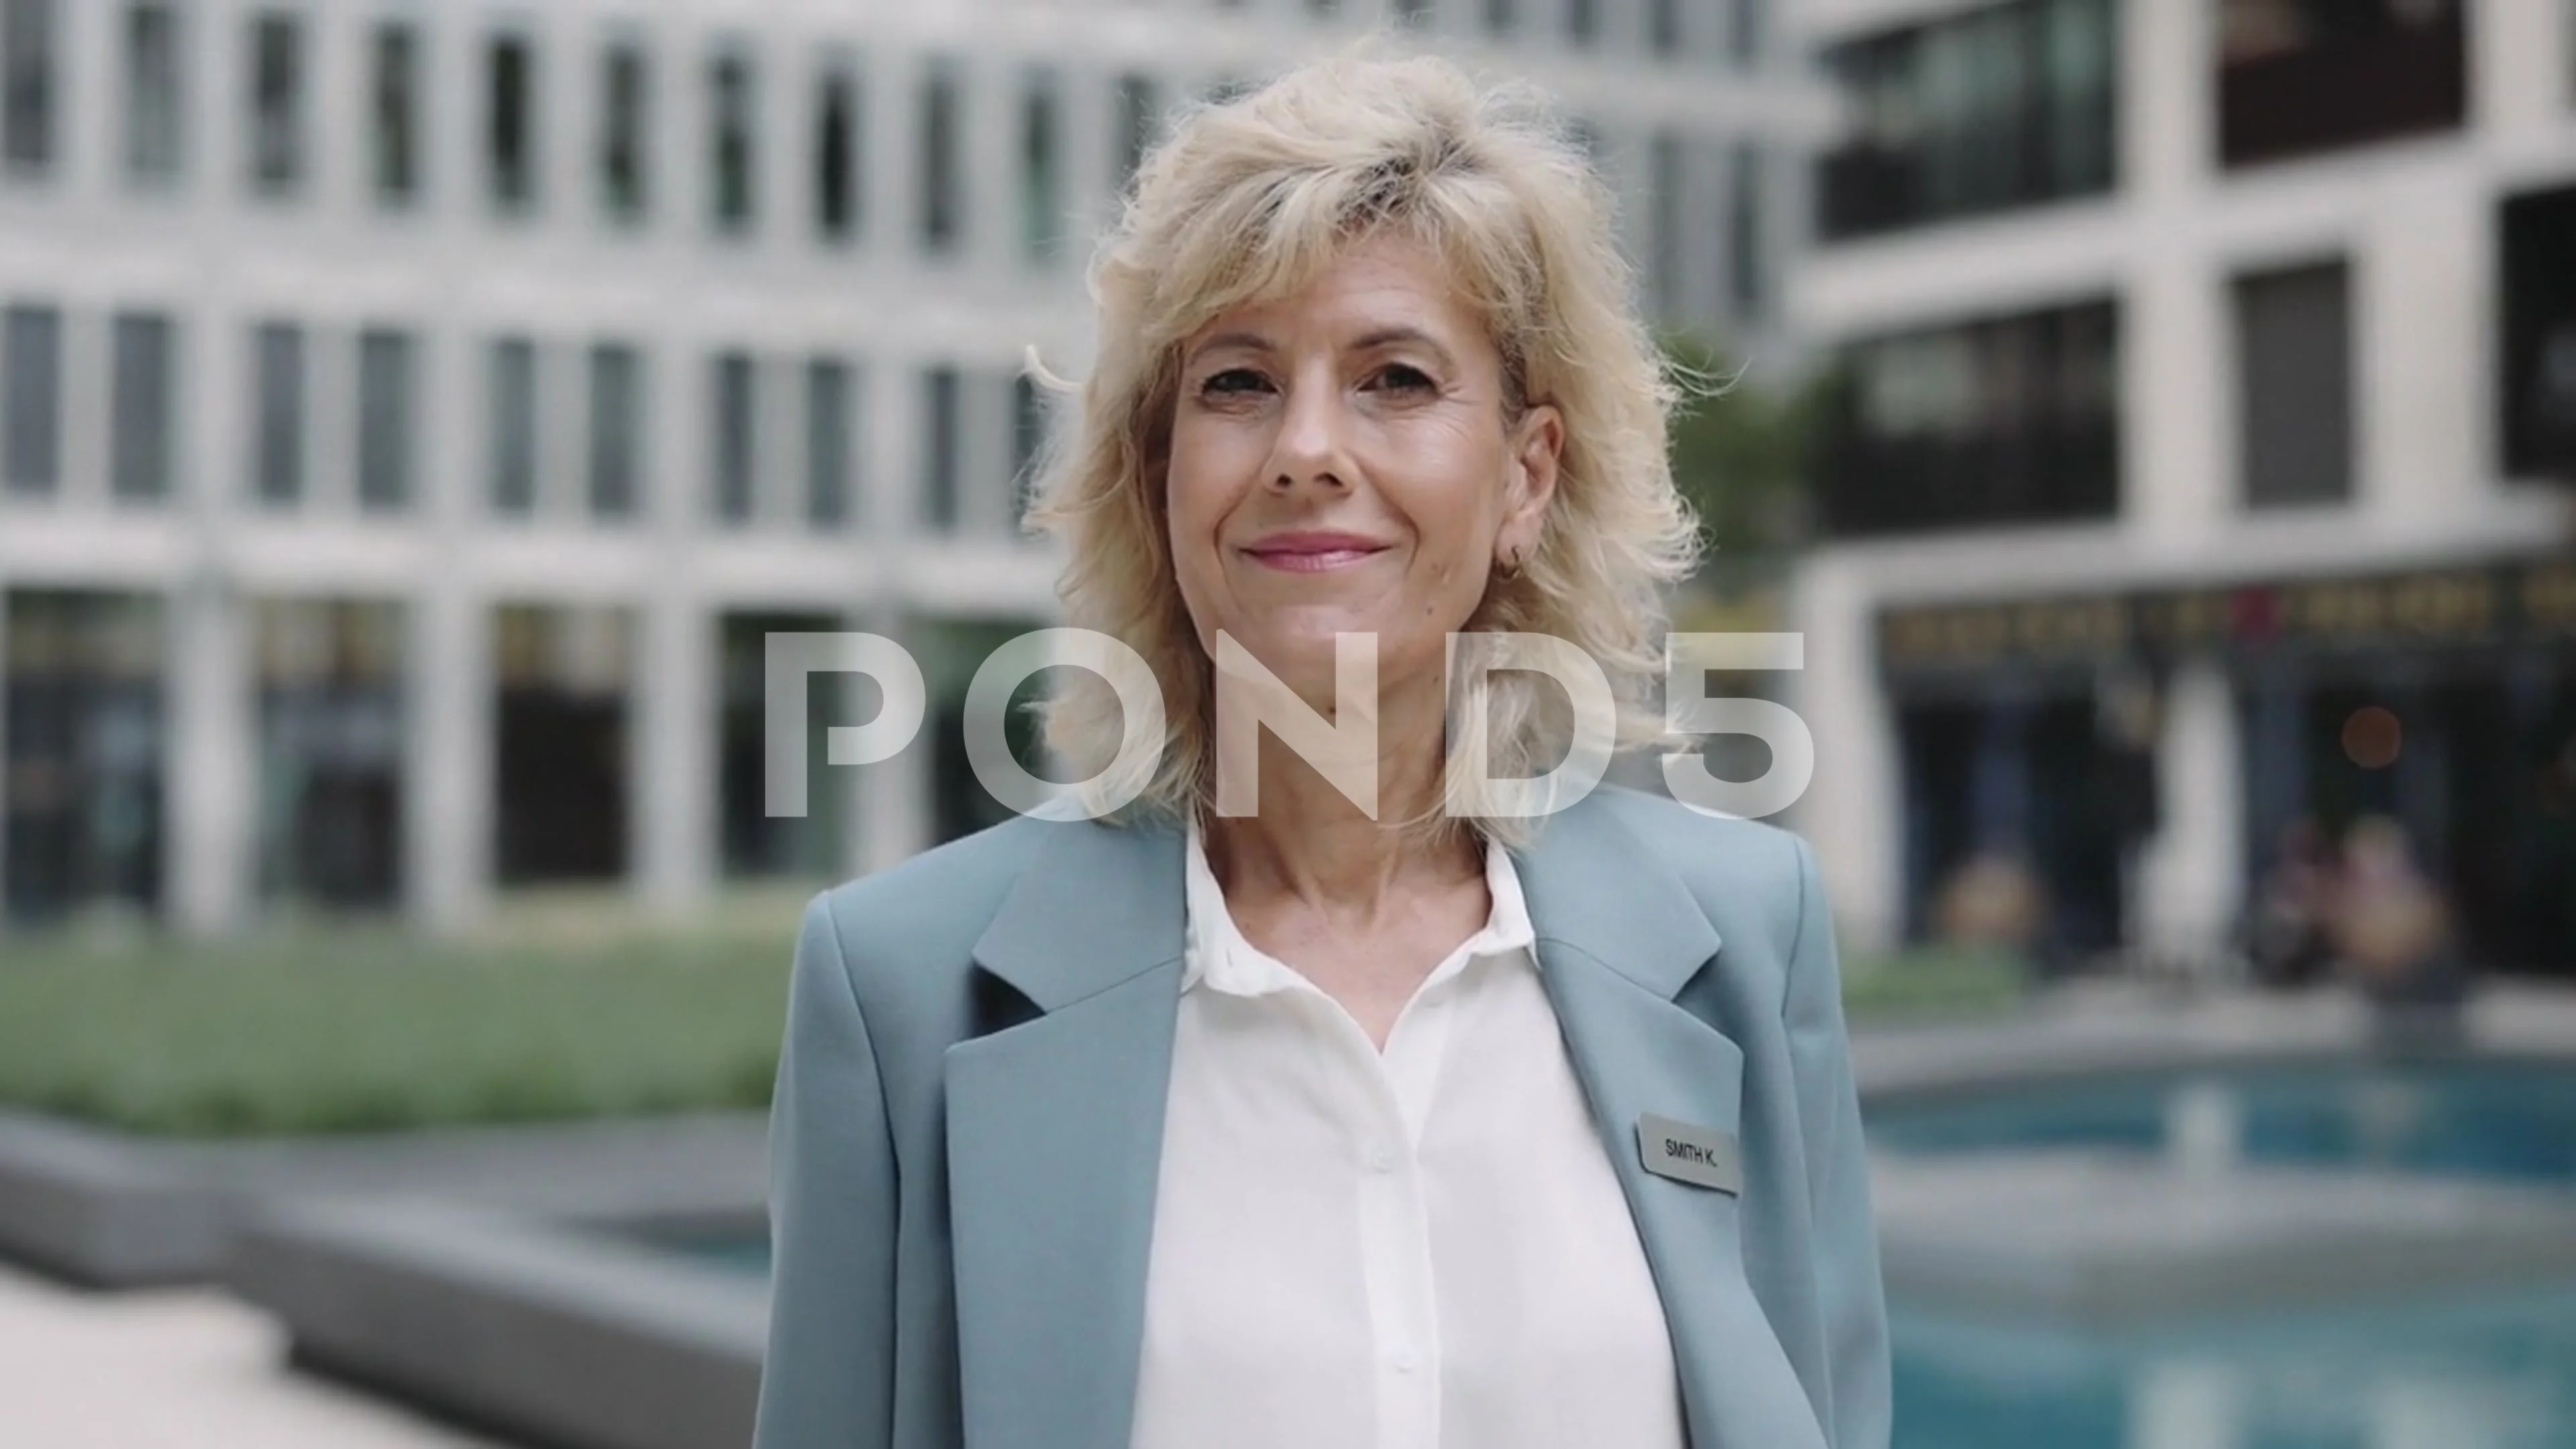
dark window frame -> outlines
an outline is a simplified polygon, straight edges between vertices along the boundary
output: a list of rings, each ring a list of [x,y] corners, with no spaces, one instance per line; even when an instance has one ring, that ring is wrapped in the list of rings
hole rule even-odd
[[[310,420],[311,415],[309,337],[303,326],[279,319],[257,322],[252,333],[253,360],[252,465],[250,480],[254,498],[265,507],[292,507],[304,502],[309,484]]]
[[[2235,353],[2237,499],[2244,509],[2260,512],[2349,504],[2356,494],[2356,365],[2353,330],[2353,266],[2338,256],[2240,272],[2229,281]],[[2341,360],[2331,377],[2307,351],[2322,344]],[[2331,337],[2298,333],[2322,318],[2330,319]]]
[[[65,321],[61,308],[50,304],[14,303],[0,309],[0,494],[43,497],[55,496],[63,486],[65,411],[64,405]]]
[[[0,167],[12,180],[31,180],[50,175],[59,162],[62,147],[64,50],[59,0],[0,0]]]
[[[534,37],[524,30],[505,27],[487,32],[482,49],[481,127],[480,133],[485,197],[492,210],[504,216],[530,216],[540,208],[544,189],[542,63]]]
[[[866,197],[867,81],[860,60],[844,55],[826,58],[817,69],[813,82],[812,139],[813,217],[817,236],[828,244],[851,245],[862,239],[869,210]]]
[[[249,45],[248,180],[253,195],[274,201],[293,199],[307,188],[313,169],[311,126],[312,49],[307,33],[308,15],[301,9],[266,5],[247,13]]]
[[[486,500],[490,512],[497,517],[524,518],[536,513],[542,468],[543,434],[542,357],[535,339],[525,334],[509,334],[490,339],[484,350],[486,394]]]
[[[179,327],[167,312],[128,310],[115,313],[110,325],[111,430],[109,467],[111,495],[120,502],[161,503],[175,496],[179,424]]]
[[[125,6],[122,39],[124,104],[121,110],[123,174],[128,184],[143,190],[173,188],[184,178],[187,158],[187,58],[190,27],[179,6],[168,0],[138,0]]]
[[[1977,527],[2104,523],[2118,519],[2123,500],[2119,385],[2124,365],[2122,305],[2117,296],[2098,296],[2006,313],[1971,317],[1845,342],[1827,374],[1819,449],[1819,500],[1825,532],[1834,537],[1896,536]],[[1893,426],[1869,419],[1872,408],[1922,408],[1924,415]],[[1903,386],[1909,372],[1943,380],[1928,402]],[[1932,403],[1955,402],[1954,412],[1937,416]]]
[[[421,203],[425,192],[427,43],[418,23],[405,19],[386,19],[376,22],[369,30],[370,189],[376,204],[391,209],[409,209]]]
[[[1823,63],[1856,119],[1856,133],[1823,150],[1816,163],[1816,235],[1824,245],[2041,207],[2094,200],[2114,194],[2121,184],[2120,121],[2123,87],[2119,0],[2004,0],[1949,16],[1854,39],[1830,48]],[[1974,89],[1972,102],[1945,113],[1935,102],[1927,76],[1974,62],[2003,73]]]
[[[759,510],[759,422],[760,368],[758,358],[744,349],[724,349],[708,359],[707,425],[710,517],[723,526],[742,527],[754,522]]]
[[[371,325],[361,329],[357,339],[357,429],[354,476],[356,505],[364,513],[395,513],[412,507],[418,489],[422,359],[422,345],[416,332],[394,325]]]
[[[621,36],[610,41],[601,51],[597,75],[599,88],[594,181],[601,214],[614,225],[637,227],[649,217],[652,205],[653,66],[651,52],[641,41]]]
[[[759,69],[748,43],[736,40],[719,42],[704,67],[708,226],[718,236],[743,237],[755,232],[759,222],[760,182]]]

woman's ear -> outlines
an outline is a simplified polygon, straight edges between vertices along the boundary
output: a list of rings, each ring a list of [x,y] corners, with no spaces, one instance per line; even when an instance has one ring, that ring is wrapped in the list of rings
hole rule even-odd
[[[1502,530],[1506,538],[1517,540],[1523,552],[1535,547],[1543,518],[1553,503],[1564,439],[1562,415],[1551,403],[1533,406],[1516,427],[1513,441],[1514,473],[1519,485],[1507,500]]]

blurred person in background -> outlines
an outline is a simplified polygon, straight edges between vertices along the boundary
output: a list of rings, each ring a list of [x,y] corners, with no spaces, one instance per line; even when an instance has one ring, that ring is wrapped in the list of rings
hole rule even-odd
[[[2326,836],[2313,819],[2301,816],[2282,828],[2272,859],[2261,880],[2246,927],[2244,946],[2258,984],[2277,987],[2302,986],[2324,979],[2333,967],[2334,947],[2329,931],[2335,900],[2337,865]]]
[[[1812,851],[1791,835],[1612,786],[1535,818],[1501,810],[1449,721],[1490,720],[1494,779],[1537,776],[1574,738],[1565,697],[1524,670],[1449,678],[1450,633],[1509,630],[1567,639],[1604,666],[1632,744],[1661,734],[1644,702],[1662,665],[1662,587],[1688,570],[1695,540],[1665,457],[1674,388],[1636,312],[1599,178],[1546,106],[1432,60],[1343,60],[1304,67],[1243,98],[1194,108],[1150,157],[1093,273],[1101,345],[1037,517],[1068,541],[1067,620],[1134,647],[1161,686],[1168,726],[1134,798],[1097,819],[1017,818],[818,897],[799,945],[772,1126],[774,1295],[756,1438],[760,1449],[1031,1449],[1676,1448],[1885,1449],[1891,1408],[1885,1312],[1831,926]],[[1334,709],[1338,634],[1377,636],[1377,812],[1364,812],[1304,759],[1256,732],[1258,812],[1218,814],[1214,685],[1220,633],[1321,715]],[[1048,748],[1075,778],[1102,779],[1119,755],[1122,709],[1099,676],[1081,673],[1045,706]]]
[[[2448,905],[2438,887],[2419,869],[2402,826],[2383,816],[2364,816],[2347,831],[2333,894],[2331,934],[2338,958],[2347,976],[2376,1004],[2389,1010],[2456,1006],[2468,984]]]
[[[1936,906],[1938,933],[1944,944],[1970,949],[2002,951],[2028,958],[2040,948],[2047,914],[2044,887],[2022,852],[1989,848],[1971,857],[1944,882]]]

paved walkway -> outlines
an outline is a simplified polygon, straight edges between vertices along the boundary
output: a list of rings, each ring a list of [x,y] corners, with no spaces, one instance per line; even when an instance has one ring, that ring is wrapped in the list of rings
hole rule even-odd
[[[269,1319],[210,1288],[104,1295],[73,1291],[0,1264],[0,1443],[11,1449],[494,1449],[493,1445],[284,1366],[281,1336]]]

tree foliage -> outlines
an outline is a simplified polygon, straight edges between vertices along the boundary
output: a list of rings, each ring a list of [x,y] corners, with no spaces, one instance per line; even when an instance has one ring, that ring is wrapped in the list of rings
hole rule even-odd
[[[1805,382],[1759,382],[1717,347],[1690,335],[1672,335],[1663,340],[1667,358],[1687,394],[1670,425],[1670,456],[1676,484],[1697,515],[1710,550],[1710,570],[1721,573],[1773,563],[1802,544],[1808,529],[1817,389]]]

